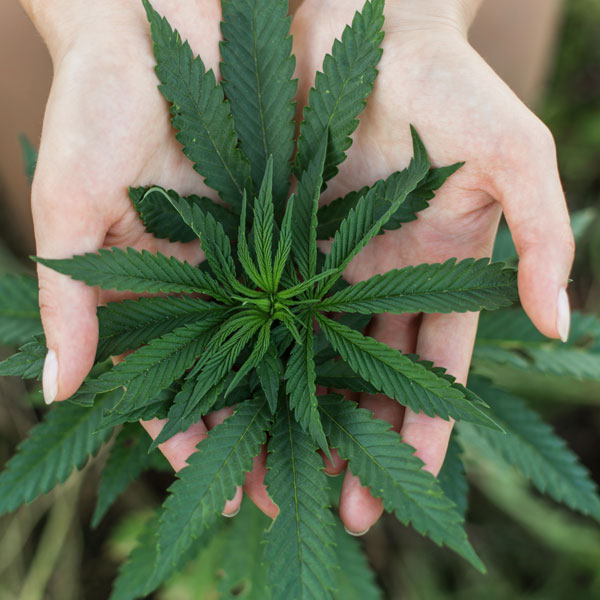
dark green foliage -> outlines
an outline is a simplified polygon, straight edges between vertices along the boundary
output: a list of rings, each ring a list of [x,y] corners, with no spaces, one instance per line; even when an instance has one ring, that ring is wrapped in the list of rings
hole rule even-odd
[[[117,497],[126,490],[130,483],[134,481],[145,471],[157,464],[157,454],[149,454],[150,439],[147,433],[137,424],[127,424],[122,428],[110,449],[110,454],[103,471],[98,492],[98,498],[91,522],[92,527],[97,526]]]
[[[93,521],[97,523],[115,498],[143,471],[156,465],[154,448],[215,410],[232,406],[235,414],[210,431],[173,484],[158,520],[151,523],[119,576],[112,598],[122,600],[147,596],[202,548],[217,530],[225,502],[233,497],[266,442],[268,447],[266,486],[279,511],[273,523],[247,515],[252,537],[243,542],[243,520],[224,528],[222,596],[273,599],[380,598],[356,540],[348,540],[329,504],[329,488],[319,452],[334,447],[387,510],[437,543],[453,549],[482,571],[464,530],[467,487],[460,446],[453,435],[443,470],[436,480],[389,425],[340,397],[324,395],[318,386],[389,396],[415,411],[458,421],[465,451],[483,448],[518,467],[542,491],[584,513],[598,517],[600,503],[587,474],[545,425],[520,400],[475,381],[476,394],[433,363],[391,348],[363,333],[375,313],[441,313],[499,309],[516,299],[516,272],[484,259],[407,267],[350,286],[342,277],[347,264],[377,235],[412,221],[460,164],[433,169],[417,132],[412,127],[413,157],[405,169],[319,209],[320,194],[343,160],[376,75],[383,32],[383,0],[368,1],[327,57],[310,93],[297,145],[294,139],[294,70],[287,3],[283,0],[223,0],[222,84],[164,19],[145,1],[161,90],[171,107],[172,121],[186,156],[226,205],[155,186],[129,189],[132,202],[147,230],[162,239],[199,242],[208,260],[199,267],[151,252],[115,248],[62,260],[37,259],[40,263],[95,287],[158,295],[111,303],[98,309],[100,332],[96,366],[71,403],[54,406],[0,475],[0,510],[10,510],[48,490],[86,462],[116,426],[124,425],[109,453]],[[541,373],[564,373],[598,379],[600,324],[574,316],[572,342],[561,349],[544,341],[518,314],[507,309],[483,324],[475,356],[476,365],[533,366]],[[33,282],[9,277],[0,285],[0,342],[24,343],[17,354],[0,364],[0,374],[39,378],[46,352],[39,319]],[[152,443],[134,422],[152,418],[169,419]],[[295,148],[296,194],[289,196],[291,160]],[[334,238],[327,256],[317,249],[317,238]],[[131,352],[115,367],[107,358]],[[257,539],[266,528],[266,545]]]
[[[96,397],[93,408],[82,407],[67,402],[61,403],[50,412],[44,421],[34,428],[27,439],[20,445],[16,454],[10,459],[0,477],[0,514],[13,510],[22,504],[32,501],[38,496],[51,490],[56,484],[64,482],[74,469],[81,469],[91,455],[95,454],[102,443],[110,436],[111,430],[95,432],[104,410],[113,406],[119,396],[114,393]]]
[[[335,568],[333,519],[328,507],[327,481],[323,469],[323,462],[315,452],[315,444],[294,419],[287,407],[282,405],[275,420],[269,445],[268,472],[265,482],[270,495],[280,511],[266,537],[265,560],[269,567],[270,582],[277,588],[275,598],[312,598],[316,600],[331,598],[331,592],[335,586]]]
[[[173,242],[188,242],[197,239],[196,235],[184,221],[168,199],[185,202],[191,206],[198,206],[202,211],[210,213],[223,226],[229,237],[233,236],[237,226],[237,218],[229,209],[207,198],[193,195],[182,198],[173,190],[165,190],[157,186],[129,188],[129,196],[147,231],[158,238],[167,239]]]
[[[172,124],[178,130],[177,138],[183,146],[183,151],[194,164],[194,168],[204,177],[207,184],[218,192],[223,199],[233,207],[240,209],[244,190],[250,185],[250,166],[248,161],[237,147],[238,141],[229,105],[224,99],[223,88],[217,84],[213,70],[207,71],[200,57],[194,57],[189,44],[181,40],[178,32],[172,30],[165,18],[161,18],[147,0],[143,0],[149,20],[157,64],[156,72],[161,83],[159,90],[171,104]]]
[[[349,464],[352,473],[359,477],[363,485],[368,485],[373,495],[382,498],[386,510],[393,512],[405,524],[410,523],[421,533],[430,537],[435,543],[447,545],[462,555],[480,570],[484,571],[483,565],[468,542],[462,526],[463,520],[452,501],[447,498],[435,478],[422,469],[422,461],[413,455],[414,449],[402,442],[400,436],[391,430],[388,423],[373,418],[371,413],[362,409],[338,396],[321,397],[320,407],[324,418],[324,427],[331,444]]]
[[[506,435],[461,424],[460,433],[471,446],[485,449],[489,446],[493,453],[518,469],[524,475],[542,492],[574,509],[591,516],[600,522],[600,501],[595,483],[591,480],[587,471],[565,444],[540,417],[519,398],[509,393],[492,386],[485,379],[473,378],[472,386],[487,399],[502,427],[506,430]]]
[[[4,345],[21,344],[29,340],[33,335],[40,334],[42,330],[38,305],[38,288],[36,279],[32,277],[7,274],[0,276],[0,344]]]
[[[273,157],[273,198],[277,213],[281,217],[283,206],[288,193],[292,154],[294,149],[294,100],[297,84],[292,78],[296,60],[291,54],[292,41],[289,32],[291,19],[288,15],[287,0],[223,0],[222,5],[223,17],[222,30],[225,41],[221,44],[223,88],[229,101],[241,149],[250,162],[253,182],[256,189],[261,185],[269,157]]]

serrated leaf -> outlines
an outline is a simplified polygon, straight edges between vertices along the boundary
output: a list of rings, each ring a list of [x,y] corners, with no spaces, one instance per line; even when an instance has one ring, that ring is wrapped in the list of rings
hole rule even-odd
[[[466,259],[459,262],[455,259],[450,259],[443,263],[427,264],[391,270],[348,287],[321,301],[316,307],[320,310],[335,312],[358,312],[366,314],[383,313],[399,314],[409,312],[439,313],[493,310],[510,305],[512,301],[518,299],[516,270],[505,269],[503,263],[490,264],[487,258],[477,260]]]
[[[195,195],[181,197],[175,190],[166,190],[158,186],[129,188],[129,196],[144,225],[145,229],[159,239],[168,239],[172,242],[188,242],[198,239],[193,231],[183,220],[171,203],[169,198],[186,203],[192,206],[197,206],[205,213],[209,213],[222,225],[225,232],[230,238],[234,235],[237,228],[237,219],[232,211],[208,198]]]
[[[326,387],[337,389],[345,389],[356,392],[363,392],[371,394],[377,394],[377,389],[353,371],[349,365],[341,360],[331,359],[316,365],[316,384]]]
[[[340,521],[336,519],[335,531],[336,545],[335,549],[337,562],[342,568],[336,570],[337,588],[333,598],[337,600],[383,600],[382,594],[375,580],[375,576],[361,547],[360,541],[356,538],[348,535]]]
[[[272,341],[270,348],[267,351],[262,360],[258,364],[256,368],[261,387],[267,400],[272,413],[274,414],[277,407],[280,384],[280,380],[284,372],[282,363],[278,356],[276,347]]]
[[[220,67],[225,93],[230,102],[236,131],[239,136],[241,149],[250,162],[253,182],[257,190],[260,186],[269,156],[273,156],[273,196],[278,216],[282,213],[283,203],[287,195],[291,168],[290,162],[294,148],[294,124],[296,80],[292,80],[296,60],[291,54],[292,41],[289,32],[291,17],[288,17],[288,3],[284,0],[228,0],[222,2],[223,21],[221,25],[224,41],[221,45],[222,62]]]
[[[246,222],[247,200],[246,194],[243,195],[242,206],[238,234],[238,243],[237,250],[240,263],[246,274],[255,285],[263,290],[267,288],[267,283],[263,279],[261,274],[256,267],[251,256],[247,241],[246,232]]]
[[[9,274],[2,274],[0,278],[0,345],[22,344],[35,335],[42,333],[42,329],[38,299],[38,287],[37,280],[33,277]]]
[[[253,459],[259,452],[266,436],[265,431],[269,425],[270,413],[265,400],[248,400],[240,405],[232,417],[210,431],[207,439],[199,444],[198,449],[188,460],[188,466],[178,473],[178,480],[169,488],[170,494],[166,501],[161,515],[158,536],[158,552],[155,583],[163,580],[178,566],[179,558],[206,529],[217,520],[227,500],[232,498],[238,485],[243,483],[245,473],[252,469]]]
[[[272,598],[267,579],[267,570],[263,560],[264,550],[263,534],[271,522],[252,502],[244,502],[241,507],[241,511],[231,522],[220,537],[222,541],[222,554],[218,566],[223,573],[219,579],[217,587],[220,600],[268,600]]]
[[[286,390],[289,396],[289,408],[294,411],[295,417],[305,431],[310,434],[319,447],[327,454],[329,453],[318,410],[318,402],[316,394],[314,355],[314,337],[312,325],[312,317],[309,313],[305,318],[304,328],[300,334],[302,344],[296,343],[293,347],[287,362],[285,373],[286,385]]]
[[[267,471],[264,481],[270,496],[280,510],[266,536],[265,560],[269,567],[269,579],[274,587],[272,598],[286,600],[290,598],[324,600],[332,597],[331,593],[335,586],[335,566],[333,518],[328,505],[327,481],[323,472],[323,463],[311,438],[293,418],[287,406],[283,405],[278,411],[268,448]]]
[[[443,465],[438,475],[439,484],[446,495],[455,504],[460,515],[465,518],[468,506],[468,485],[465,467],[461,457],[463,450],[457,438],[456,431],[453,430],[449,443]]]
[[[285,270],[292,247],[292,218],[295,217],[294,211],[295,203],[295,198],[293,194],[289,199],[286,208],[282,222],[277,248],[273,262],[273,279],[272,286],[274,290],[277,290]]]
[[[34,338],[20,347],[18,352],[0,363],[0,376],[18,376],[24,379],[37,379],[41,378],[45,357],[46,359],[47,349],[44,336],[34,336]]]
[[[184,153],[194,164],[195,170],[204,177],[206,184],[217,191],[222,199],[239,211],[244,189],[250,188],[250,165],[237,146],[238,141],[229,104],[224,99],[222,87],[217,85],[213,70],[207,71],[200,57],[195,57],[187,41],[182,43],[180,34],[172,29],[166,19],[160,17],[147,0],[143,0],[150,26],[156,63],[156,72],[161,84],[159,88],[164,97],[171,103],[172,124],[178,131],[176,137],[183,146]]]
[[[111,370],[97,378],[85,383],[81,390],[96,392],[107,391],[125,386],[126,390],[122,398],[115,407],[119,412],[128,412],[141,407],[150,399],[156,396],[184,374],[193,364],[202,351],[211,335],[214,327],[222,321],[222,316],[211,315],[203,320],[177,329],[159,338],[155,338],[147,345],[129,355]]]
[[[126,290],[134,292],[165,293],[203,293],[230,305],[231,300],[216,280],[206,273],[186,262],[182,262],[173,257],[167,257],[161,253],[153,254],[145,250],[139,251],[129,248],[125,250],[116,247],[111,249],[101,249],[96,253],[89,253],[68,259],[52,259],[34,258],[35,261],[61,273],[92,286],[98,286],[104,289]]]
[[[427,174],[413,191],[408,194],[405,200],[393,214],[383,228],[383,230],[394,230],[400,228],[402,224],[414,221],[417,217],[416,213],[429,207],[428,201],[434,197],[434,191],[441,187],[445,180],[463,164],[458,163],[454,165],[429,170]],[[359,190],[350,192],[346,196],[338,198],[326,205],[320,207],[318,213],[318,222],[317,235],[318,239],[328,239],[334,236],[342,222],[355,207],[360,199],[368,193],[370,188],[366,186]],[[398,183],[401,178],[401,172],[395,172],[384,180],[377,181],[375,185],[380,185],[380,195],[377,199],[376,213],[380,215],[384,213],[394,196]]]
[[[393,512],[402,523],[411,525],[420,533],[427,536],[439,545],[446,545],[461,555],[480,571],[486,570],[468,542],[463,526],[463,520],[455,506],[444,494],[435,477],[422,469],[423,462],[414,455],[415,449],[402,442],[398,434],[392,431],[388,423],[374,418],[369,411],[357,408],[355,403],[346,401],[339,396],[325,396],[320,398],[320,406],[325,430],[332,447],[337,448],[340,456],[349,461],[349,468],[361,481],[362,485],[368,485],[373,495],[382,499],[385,510]]]
[[[362,11],[355,14],[352,24],[344,29],[341,40],[334,40],[332,52],[325,57],[322,70],[316,74],[315,85],[310,91],[308,97],[308,106],[304,109],[298,144],[298,152],[296,158],[296,174],[301,173],[306,170],[311,159],[317,152],[322,139],[329,129],[329,139],[323,179],[327,181],[337,173],[337,167],[345,158],[345,153],[352,143],[350,136],[358,125],[358,116],[366,106],[366,99],[372,90],[377,72],[376,67],[382,52],[379,46],[383,38],[383,0],[375,0],[365,3]]]
[[[323,181],[323,172],[329,132],[325,131],[321,140],[316,149],[316,153],[307,164],[307,168],[301,175],[298,181],[297,192],[297,205],[293,228],[293,254],[301,276],[305,280],[312,278],[316,274],[317,254],[316,233],[318,205]]]
[[[437,415],[446,420],[450,418],[472,422],[487,427],[496,427],[495,423],[486,413],[483,406],[466,398],[464,392],[447,379],[428,367],[426,363],[415,362],[411,357],[391,348],[344,325],[318,314],[317,318],[324,333],[333,347],[350,366],[357,373],[381,392],[417,412],[422,412],[429,416]]]
[[[254,210],[253,233],[256,259],[259,272],[262,280],[266,285],[266,291],[274,292],[272,268],[273,268],[272,259],[274,215],[274,208],[272,198],[272,188],[273,166],[272,156],[270,157],[267,164],[259,194],[254,203]]]
[[[154,418],[162,419],[166,418],[170,407],[180,387],[176,382],[165,390],[161,391],[155,398],[148,399],[144,405],[135,409],[123,412],[119,412],[118,408],[114,410],[105,412],[101,419],[97,429],[98,431],[105,428],[113,428],[124,423],[136,423],[142,420],[150,420]]]
[[[126,351],[136,349],[154,339],[170,332],[180,327],[223,312],[227,310],[222,305],[184,296],[178,297],[172,296],[167,298],[163,297],[143,298],[113,302],[98,308],[99,330],[99,339],[96,360],[103,360],[111,356],[120,355]]]
[[[97,397],[92,408],[78,406],[69,402],[57,403],[46,415],[43,421],[30,430],[29,436],[19,446],[16,453],[6,464],[0,476],[0,514],[12,511],[22,504],[30,502],[40,495],[48,492],[56,485],[65,481],[74,469],[81,469],[90,457],[95,454],[100,446],[111,435],[111,430],[95,431],[105,409],[110,408],[119,397],[113,393]]]
[[[542,492],[584,514],[589,515],[600,521],[600,500],[597,489],[588,472],[581,464],[576,456],[540,417],[519,398],[510,393],[493,386],[485,379],[473,377],[470,384],[491,406],[499,422],[506,431],[506,434],[475,428],[462,424],[459,430],[461,437],[470,447],[477,448],[482,444],[489,447],[506,462],[515,467]]]
[[[190,205],[180,200],[170,198],[170,202],[180,215],[186,224],[191,228],[201,241],[201,245],[207,260],[214,274],[224,286],[235,289],[237,283],[235,266],[231,252],[231,243],[221,226],[210,213],[205,213],[196,205]]]
[[[413,190],[426,175],[429,168],[429,162],[422,143],[415,129],[411,125],[411,132],[413,140],[413,156],[407,169],[399,172],[394,188],[390,196],[390,202],[383,214],[379,214],[377,207],[386,191],[385,186],[381,183],[377,184],[368,191],[366,195],[360,198],[355,208],[351,210],[347,217],[341,224],[339,229],[336,233],[328,255],[325,259],[323,270],[336,269],[336,275],[320,283],[317,290],[317,296],[322,296],[336,281],[350,262],[385,225],[405,199],[408,193]]]
[[[151,468],[155,460],[154,455],[148,453],[151,439],[138,423],[125,425],[116,438],[110,450],[109,456],[103,470],[99,485],[97,501],[91,521],[91,526],[96,527],[119,495],[125,491],[131,482],[135,480],[145,471]]]

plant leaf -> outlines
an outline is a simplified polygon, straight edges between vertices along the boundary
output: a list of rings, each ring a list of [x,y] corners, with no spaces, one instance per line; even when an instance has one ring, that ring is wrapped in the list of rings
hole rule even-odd
[[[305,431],[310,434],[319,447],[327,454],[330,454],[323,430],[318,410],[318,402],[316,394],[314,356],[314,337],[312,325],[312,317],[309,313],[305,318],[304,328],[300,333],[302,344],[296,342],[291,351],[285,370],[286,390],[289,396],[289,407],[294,411],[295,417]]]
[[[308,97],[308,106],[304,109],[298,144],[298,152],[296,156],[296,174],[306,171],[311,158],[316,155],[322,140],[329,129],[329,138],[323,178],[325,182],[330,179],[338,172],[337,165],[345,160],[345,153],[352,143],[350,136],[358,125],[358,116],[364,109],[367,97],[371,92],[377,73],[376,67],[382,52],[379,46],[383,38],[383,0],[373,0],[365,3],[362,11],[355,14],[352,24],[344,29],[341,40],[334,40],[332,52],[325,57],[322,72],[316,73],[315,86],[310,91]]]
[[[427,264],[391,270],[346,288],[323,300],[315,307],[320,310],[333,312],[388,313],[398,314],[408,312],[440,313],[488,310],[493,310],[510,305],[511,301],[518,299],[516,270],[505,269],[503,263],[490,264],[488,259],[484,258],[479,260],[468,259],[457,262],[453,258],[443,263]]]
[[[148,453],[151,440],[148,435],[138,423],[125,425],[118,434],[110,450],[109,457],[102,472],[95,509],[91,521],[91,526],[96,528],[110,507],[119,495],[125,491],[131,482],[136,480],[143,472],[151,468],[156,461],[156,455]]]
[[[46,359],[47,349],[44,336],[40,335],[35,337],[20,347],[18,352],[0,363],[0,376],[17,376],[26,379],[37,379],[41,378],[45,357]]]
[[[231,243],[221,226],[210,213],[205,213],[196,205],[191,205],[180,199],[170,198],[170,202],[187,225],[191,228],[201,241],[201,245],[207,260],[215,276],[224,284],[229,286],[236,281],[235,265],[231,253]]]
[[[454,502],[460,515],[465,518],[468,507],[468,485],[465,468],[461,456],[462,452],[462,448],[457,438],[455,429],[451,435],[443,465],[438,475],[438,480],[441,487],[448,498]]]
[[[408,193],[413,190],[426,175],[430,165],[423,145],[415,129],[411,125],[411,132],[413,140],[413,156],[407,169],[399,173],[393,192],[390,196],[390,202],[383,214],[378,214],[377,206],[386,191],[385,186],[381,183],[377,184],[366,193],[358,202],[355,209],[351,210],[347,217],[341,224],[339,229],[336,233],[329,253],[326,257],[322,270],[336,269],[336,274],[320,283],[317,290],[317,296],[322,296],[336,281],[350,262],[385,225],[405,199]]]
[[[177,329],[159,338],[155,338],[147,345],[129,355],[112,369],[96,379],[87,381],[82,388],[83,391],[102,392],[126,386],[126,390],[122,398],[115,407],[120,412],[128,412],[144,406],[148,399],[156,396],[184,374],[193,364],[202,351],[211,335],[214,327],[221,323],[222,317],[213,315],[195,323]]]
[[[240,263],[245,272],[253,283],[258,287],[263,289],[267,289],[267,284],[263,279],[252,259],[247,241],[246,232],[246,221],[247,199],[246,194],[244,194],[242,205],[238,234],[238,245],[237,250]]]
[[[293,252],[300,274],[305,281],[316,275],[317,252],[316,233],[318,204],[323,183],[323,173],[328,137],[327,129],[319,144],[316,148],[316,153],[308,163],[307,168],[301,175],[298,181],[296,214],[293,225]]]
[[[453,386],[452,382],[438,374],[424,363],[416,362],[410,357],[354,330],[319,314],[317,316],[323,332],[333,347],[350,366],[357,373],[381,392],[417,412],[421,411],[428,416],[437,415],[446,420],[450,418],[472,422],[487,427],[497,427],[491,417],[486,414],[485,407],[466,398],[464,392],[457,386]]]
[[[42,333],[42,329],[38,299],[38,284],[35,278],[21,275],[3,274],[0,278],[0,345],[23,344],[33,336]]]
[[[260,186],[269,157],[273,155],[273,197],[278,215],[282,213],[283,204],[288,192],[292,153],[294,149],[296,80],[292,79],[296,59],[291,55],[292,39],[288,36],[291,19],[288,15],[288,3],[284,0],[227,0],[222,2],[223,21],[221,25],[224,41],[220,47],[223,61],[220,66],[225,93],[230,102],[236,131],[240,139],[240,147],[250,162],[253,182],[257,190]]]
[[[338,449],[340,456],[349,461],[349,468],[361,481],[361,485],[368,485],[373,495],[382,498],[384,508],[389,512],[393,512],[403,524],[411,524],[420,533],[427,536],[439,545],[446,545],[461,555],[480,571],[484,572],[485,568],[468,542],[463,526],[463,520],[455,506],[444,494],[435,477],[422,469],[423,462],[414,455],[415,449],[402,442],[398,434],[392,431],[388,423],[374,418],[369,411],[357,408],[355,403],[346,401],[339,396],[321,396],[320,409],[323,416],[324,428],[332,446]]]
[[[434,191],[440,188],[449,176],[461,167],[464,163],[458,163],[445,167],[430,169],[425,177],[414,190],[409,193],[404,201],[381,230],[397,230],[404,224],[418,219],[416,213],[425,209],[429,206],[429,202],[434,196]],[[355,208],[360,198],[368,193],[370,188],[366,186],[359,190],[350,192],[346,196],[338,198],[319,208],[317,233],[318,239],[328,239],[334,236],[343,221],[348,215],[351,209]],[[401,172],[395,172],[386,179],[381,181],[381,196],[378,200],[376,211],[381,214],[385,211],[401,176]]]
[[[281,228],[276,252],[273,264],[273,280],[272,285],[274,290],[277,290],[285,269],[292,247],[292,218],[294,215],[295,199],[293,194],[288,201],[284,215]]]
[[[265,291],[274,292],[273,281],[273,273],[272,252],[273,242],[274,208],[272,198],[273,161],[271,156],[267,163],[263,181],[260,189],[259,194],[254,203],[254,223],[253,233],[256,257],[258,268],[262,280],[266,285]]]
[[[78,406],[69,402],[57,403],[46,415],[43,421],[33,428],[26,439],[20,444],[15,455],[7,462],[4,470],[0,475],[0,514],[12,511],[22,504],[30,502],[40,495],[48,492],[56,485],[65,481],[74,469],[81,469],[90,457],[96,453],[100,445],[110,437],[112,430],[95,431],[105,409],[110,408],[118,399],[118,394],[112,393],[97,397],[92,408]]]
[[[52,259],[34,258],[35,261],[61,273],[92,286],[98,286],[104,289],[126,290],[134,292],[165,293],[204,293],[230,305],[231,301],[218,282],[206,273],[186,262],[182,262],[173,257],[169,258],[160,253],[153,254],[145,250],[139,252],[130,247],[125,250],[116,247],[111,249],[101,249],[96,253],[89,253],[68,259]]]
[[[228,102],[224,101],[223,89],[217,84],[213,70],[206,71],[200,56],[195,58],[188,42],[182,42],[180,34],[172,29],[166,19],[161,17],[151,6],[148,0],[143,0],[150,26],[156,63],[156,73],[161,83],[159,90],[171,105],[172,123],[178,131],[176,137],[183,146],[184,153],[194,164],[195,170],[203,176],[206,184],[217,191],[223,200],[229,203],[239,213],[244,189],[250,188],[250,165],[237,146],[238,141]]]
[[[565,504],[571,508],[600,521],[600,501],[596,486],[586,469],[582,466],[577,457],[540,417],[519,398],[510,393],[493,386],[486,380],[478,377],[472,377],[470,385],[489,402],[499,422],[506,431],[506,435],[477,428],[471,428],[462,423],[459,431],[462,439],[472,448],[488,447],[505,461],[516,468],[535,485],[538,490]]]
[[[277,354],[277,350],[273,342],[269,348],[261,361],[257,364],[256,369],[262,390],[263,390],[272,413],[274,414],[277,408],[280,384],[280,380],[284,372],[282,363]]]
[[[342,360],[335,360],[331,359],[316,366],[316,384],[323,386],[338,389],[346,389],[356,392],[365,392],[371,394],[378,394],[377,389],[354,372],[348,364]]]
[[[129,196],[147,231],[160,239],[168,239],[172,242],[189,242],[197,239],[196,235],[184,221],[171,203],[170,198],[194,206],[198,206],[203,212],[212,214],[213,218],[222,225],[226,233],[230,238],[234,235],[237,228],[237,219],[232,211],[208,198],[191,195],[182,198],[175,190],[166,190],[158,186],[129,188]]]
[[[184,296],[179,296],[143,298],[113,302],[98,308],[99,328],[99,341],[96,357],[97,361],[104,360],[110,356],[120,355],[126,351],[136,349],[154,339],[181,327],[205,318],[224,313],[226,308],[218,304]]]
[[[270,497],[279,508],[279,512],[266,536],[265,561],[269,566],[269,580],[275,588],[274,598],[310,598],[321,600],[332,598],[331,592],[335,587],[334,569],[335,565],[333,519],[329,508],[326,476],[323,472],[323,463],[311,438],[294,419],[287,406],[283,405],[279,410],[272,430],[265,482]]]
[[[163,580],[178,566],[179,558],[206,529],[217,520],[227,500],[233,497],[236,487],[244,482],[244,474],[252,468],[253,461],[265,440],[265,431],[269,425],[270,413],[266,399],[242,402],[232,417],[210,431],[207,438],[199,444],[198,449],[188,460],[188,466],[178,473],[178,480],[169,488],[170,494],[166,501],[161,515],[158,536],[158,552],[155,583]]]
[[[337,569],[337,589],[334,597],[338,600],[383,600],[382,594],[375,580],[375,575],[372,570],[357,538],[348,535],[340,521],[336,518],[335,530],[337,563],[343,568]]]

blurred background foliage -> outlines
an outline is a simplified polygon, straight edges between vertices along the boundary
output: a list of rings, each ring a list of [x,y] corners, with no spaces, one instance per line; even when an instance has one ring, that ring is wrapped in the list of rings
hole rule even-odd
[[[488,576],[481,576],[448,551],[441,550],[391,518],[385,518],[361,541],[386,598],[408,600],[504,600],[516,598],[529,600],[600,599],[600,530],[591,520],[579,517],[533,491],[514,471],[503,469],[482,454],[466,455],[471,486],[468,518],[471,540],[488,567]],[[167,472],[151,472],[130,487],[95,530],[91,526],[99,468],[107,453],[102,451],[95,460],[48,495],[0,520],[0,600],[97,600],[106,599],[120,562],[128,555],[173,477]],[[573,306],[589,314],[600,314],[600,221],[597,202],[600,197],[600,2],[596,0],[573,0],[567,3],[550,83],[537,111],[553,132],[557,143],[559,164],[578,240],[578,248],[570,293]],[[600,426],[600,383],[590,378],[569,378],[559,374],[512,370],[510,366],[492,368],[494,379],[529,398],[591,471],[595,480],[600,482],[600,455],[598,437]],[[226,525],[231,531],[204,549],[198,558],[153,597],[162,600],[182,600],[259,597],[236,570],[242,556],[251,561],[259,552],[252,532],[266,525],[265,520],[247,499],[241,514]],[[0,378],[0,464],[4,463],[45,409],[38,389],[15,379]],[[0,239],[0,272],[17,272],[29,269]],[[495,249],[498,257],[511,258],[511,238],[504,230]],[[0,359],[12,353],[9,348],[0,350]]]

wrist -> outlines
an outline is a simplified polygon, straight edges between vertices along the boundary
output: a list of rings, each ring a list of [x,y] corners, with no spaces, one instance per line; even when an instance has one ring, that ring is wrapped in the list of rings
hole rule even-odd
[[[465,38],[482,0],[386,0],[386,29],[401,32],[407,32],[429,30],[445,30],[457,32]]]

